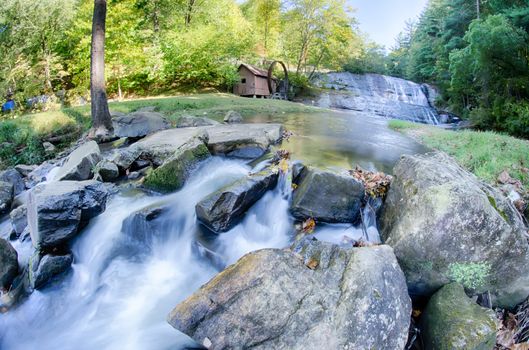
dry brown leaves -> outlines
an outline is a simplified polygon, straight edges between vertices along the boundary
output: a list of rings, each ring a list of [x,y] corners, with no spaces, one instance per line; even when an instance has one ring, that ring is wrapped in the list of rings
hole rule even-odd
[[[516,340],[520,328],[519,321],[514,313],[507,312],[502,322],[499,330],[497,336],[497,342],[496,349],[519,350],[529,350],[529,343],[517,343]]]
[[[314,270],[318,267],[319,263],[319,261],[313,258],[311,258],[306,264],[306,265],[309,269]]]
[[[313,218],[309,218],[302,223],[300,228],[302,233],[309,234],[313,233],[316,227],[316,223],[314,219]]]
[[[285,141],[289,141],[290,137],[294,135],[294,133],[290,131],[285,129],[282,134],[282,139]]]
[[[497,181],[501,184],[508,184],[512,185],[518,190],[520,190],[522,188],[522,184],[520,180],[515,179],[511,177],[509,173],[507,171],[503,171],[498,177]]]
[[[381,172],[373,172],[367,171],[357,166],[354,170],[350,170],[349,172],[356,180],[361,182],[365,185],[366,193],[372,197],[385,197],[392,181],[392,177]]]

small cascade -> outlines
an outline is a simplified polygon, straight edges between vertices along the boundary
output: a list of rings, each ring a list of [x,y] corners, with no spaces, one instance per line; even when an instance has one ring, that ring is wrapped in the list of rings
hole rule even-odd
[[[381,240],[377,224],[377,215],[375,207],[377,206],[376,201],[381,199],[375,199],[370,197],[362,211],[362,223],[361,223],[365,241],[376,244],[380,244]]]

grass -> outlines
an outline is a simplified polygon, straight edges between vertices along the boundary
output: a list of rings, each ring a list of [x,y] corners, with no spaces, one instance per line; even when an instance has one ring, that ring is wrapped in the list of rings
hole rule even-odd
[[[393,120],[388,123],[391,129],[407,134],[430,148],[442,151],[452,156],[464,167],[480,178],[491,184],[496,184],[499,175],[506,170],[512,177],[521,181],[525,188],[529,190],[529,141],[493,132],[486,132],[466,130],[460,131],[445,130],[437,127],[397,120]]]
[[[4,168],[18,164],[37,164],[55,155],[53,154],[46,154],[42,146],[42,142],[59,135],[69,136],[57,145],[57,153],[65,148],[72,140],[80,136],[82,132],[87,131],[91,125],[90,105],[66,108],[60,110],[28,114],[20,116],[10,115],[0,121],[0,168]],[[229,94],[210,93],[181,96],[136,99],[120,102],[110,102],[109,107],[111,111],[130,113],[143,107],[152,106],[159,112],[166,116],[170,121],[175,122],[183,115],[204,116],[220,121],[228,111],[233,110],[238,112],[245,116],[260,115],[271,116],[281,114],[318,111],[317,109],[299,104],[286,101],[248,98],[244,98]]]

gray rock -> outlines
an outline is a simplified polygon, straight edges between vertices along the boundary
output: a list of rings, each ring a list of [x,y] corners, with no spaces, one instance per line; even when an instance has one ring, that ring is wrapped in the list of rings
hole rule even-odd
[[[37,252],[30,260],[29,276],[30,286],[34,289],[41,289],[47,285],[54,277],[61,274],[69,269],[73,261],[73,257],[71,253],[64,255],[57,255],[47,254],[42,256]]]
[[[136,171],[134,172],[130,172],[127,177],[127,179],[131,180],[135,180],[140,178],[141,177],[141,173]]]
[[[454,281],[462,283],[469,292],[476,293],[490,291],[494,305],[513,307],[527,298],[529,294],[529,247],[526,229],[518,212],[507,199],[496,190],[481,182],[473,175],[461,168],[454,160],[442,153],[432,153],[424,155],[403,157],[393,170],[395,176],[388,194],[379,226],[386,243],[392,246],[407,278],[409,290],[412,295],[430,295],[444,285]]]
[[[28,165],[20,164],[13,167],[24,177],[28,177],[29,174],[37,168],[37,166],[35,165]]]
[[[196,214],[198,219],[207,227],[216,232],[225,232],[232,228],[241,221],[247,210],[254,204],[268,191],[273,189],[277,185],[278,179],[278,174],[269,170],[250,175],[234,183],[223,188],[201,200],[196,206]]]
[[[0,181],[4,181],[5,182],[10,183],[13,185],[14,193],[15,196],[19,194],[24,191],[26,189],[24,181],[21,174],[16,170],[14,169],[10,169],[0,172]]]
[[[97,166],[98,172],[102,179],[107,182],[112,181],[118,178],[119,176],[119,170],[117,166],[117,165],[107,160],[101,160],[103,161],[99,162]]]
[[[115,118],[122,117],[126,116],[126,113],[125,113],[118,111],[110,111],[110,114],[112,118]]]
[[[172,125],[159,113],[148,111],[138,111],[124,116],[113,118],[114,134],[119,137],[142,137],[156,132],[162,130],[167,129]]]
[[[362,201],[365,195],[365,189],[363,185],[352,177],[347,175],[343,175],[308,167],[304,167],[298,178],[298,188],[294,191],[291,207],[291,212],[294,217],[300,220],[304,220],[311,217],[318,221],[333,223],[352,223],[359,219]]]
[[[8,289],[18,273],[18,255],[16,251],[9,242],[4,239],[0,238],[0,288],[4,290]]]
[[[272,144],[279,142],[282,138],[283,128],[280,124],[237,124],[233,125],[221,125],[204,128],[206,129],[209,137],[208,148],[213,155],[225,155],[233,157],[248,158],[252,159],[257,158],[264,154]]]
[[[44,162],[38,166],[32,171],[28,174],[26,184],[28,188],[31,188],[41,182],[46,181],[46,177],[50,170],[54,168],[56,165],[50,162]]]
[[[481,307],[467,297],[463,287],[455,282],[443,287],[432,296],[421,318],[421,334],[426,349],[451,350],[493,350],[495,345],[498,326],[494,311]]]
[[[237,112],[233,111],[229,111],[225,116],[224,118],[224,122],[227,123],[232,124],[241,123],[243,122],[243,118],[241,114]]]
[[[158,108],[155,106],[145,106],[140,108],[135,111],[136,113],[139,112],[156,112]]]
[[[159,237],[170,232],[162,224],[160,220],[161,216],[170,210],[169,204],[155,204],[139,210],[133,213],[123,221],[122,227],[121,231],[135,243],[141,245],[144,254],[145,250],[150,248],[153,241],[153,237]]]
[[[411,309],[411,303],[407,293],[404,276],[390,247],[382,246],[363,248],[343,248],[327,243],[305,240],[293,252],[288,250],[266,249],[248,254],[219,274],[191,296],[175,307],[168,317],[168,322],[174,327],[201,343],[207,338],[211,341],[211,349],[350,349],[403,349],[407,340]]]
[[[10,216],[12,227],[16,234],[16,237],[19,237],[23,232],[26,228],[28,224],[27,219],[27,207],[26,205],[22,205],[11,211]]]
[[[185,115],[187,116],[181,116],[176,125],[177,128],[196,127],[209,126],[213,125],[217,125],[220,124],[216,121],[208,118],[203,117],[199,117],[189,116]]]
[[[80,182],[70,181],[61,181],[44,184],[40,184],[30,191],[27,205],[28,221],[33,244],[37,249],[46,250],[59,246],[67,242],[77,234],[80,226],[105,210],[108,192],[103,183],[95,181],[84,181]]]
[[[46,153],[52,153],[56,151],[56,146],[49,142],[43,142],[42,145]]]
[[[0,213],[4,213],[10,210],[13,201],[14,195],[13,185],[10,183],[2,181],[0,181]]]
[[[87,180],[93,177],[94,173],[93,172],[96,166],[101,159],[100,150],[98,144],[94,141],[88,141],[74,150],[68,157],[65,164],[61,167],[55,176],[54,180],[58,181],[65,180],[73,180],[80,181]]]

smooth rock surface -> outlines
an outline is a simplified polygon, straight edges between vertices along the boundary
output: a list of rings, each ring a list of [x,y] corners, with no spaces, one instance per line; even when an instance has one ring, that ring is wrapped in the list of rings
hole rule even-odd
[[[113,163],[107,160],[101,160],[103,161],[99,162],[97,166],[98,172],[102,179],[107,182],[112,181],[118,178],[119,176],[119,170],[116,164]]]
[[[410,294],[428,296],[444,285],[454,281],[463,284],[467,290],[477,293],[490,291],[494,305],[513,307],[527,298],[529,294],[529,247],[526,229],[518,212],[501,193],[478,180],[475,176],[464,170],[452,159],[443,153],[431,153],[424,155],[403,157],[394,169],[394,179],[389,190],[380,223],[381,233],[387,244],[392,246],[407,278]]]
[[[273,189],[277,185],[278,179],[278,174],[269,170],[250,175],[234,183],[223,188],[201,200],[196,206],[197,219],[201,221],[203,224],[215,232],[225,232],[232,228],[241,221],[246,211],[262,197],[266,192]]]
[[[168,129],[171,125],[162,114],[151,111],[139,111],[123,116],[113,118],[114,134],[119,137],[133,137],[131,138],[142,137],[154,133],[161,130]]]
[[[432,296],[421,318],[421,332],[423,341],[427,350],[494,350],[498,325],[494,311],[480,306],[467,297],[463,287],[455,282],[445,286]]]
[[[73,262],[73,258],[72,254],[58,255],[47,254],[41,257],[37,252],[30,260],[29,278],[31,287],[34,289],[40,289],[44,287],[56,276],[68,270]]]
[[[390,247],[384,246],[345,249],[328,243],[305,240],[294,250],[265,249],[248,254],[219,274],[175,308],[167,318],[170,324],[202,344],[207,337],[211,343],[210,349],[301,349],[305,350],[338,349],[403,349],[407,340],[411,309],[411,302],[407,294],[404,276]]]
[[[365,187],[351,176],[338,174],[328,171],[323,171],[315,168],[305,167],[297,177],[298,183],[298,187],[293,193],[293,197],[291,207],[291,213],[296,219],[303,220],[309,218],[313,218],[318,221],[332,223],[353,223],[359,219],[362,201],[365,195]]]
[[[242,123],[243,122],[243,118],[241,114],[235,111],[229,111],[225,116],[223,120],[225,123],[232,124]]]
[[[198,127],[216,125],[221,124],[216,121],[205,117],[183,116],[181,117],[180,117],[176,124],[176,127],[179,128],[194,127]]]
[[[2,181],[10,183],[13,185],[14,195],[16,196],[22,192],[26,189],[24,181],[22,176],[17,170],[13,169],[10,169],[0,172],[0,181]]]
[[[80,182],[70,181],[62,181],[40,184],[30,191],[27,206],[28,223],[33,244],[37,249],[46,250],[66,243],[77,234],[81,225],[105,210],[108,192],[104,184],[96,181],[84,181]]]
[[[16,251],[7,240],[0,238],[0,289],[8,289],[18,273],[18,261],[17,259],[18,255]]]
[[[65,164],[59,169],[54,178],[55,181],[68,180],[81,181],[90,179],[94,176],[93,171],[98,163],[101,159],[100,150],[98,144],[94,141],[88,141],[74,150],[68,157]]]
[[[11,205],[13,201],[14,195],[14,189],[12,184],[7,182],[1,181],[0,182],[0,213],[4,213],[9,211],[11,209]]]

